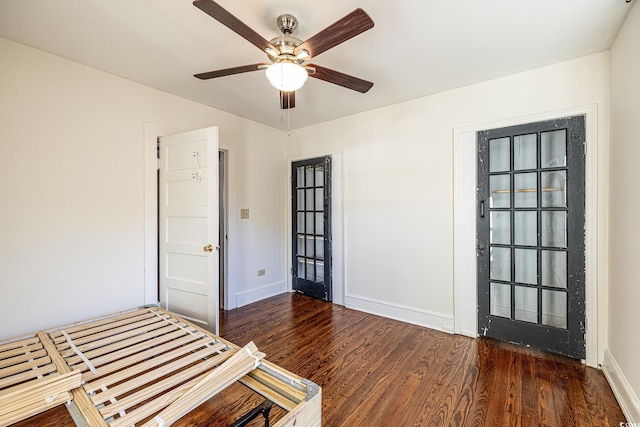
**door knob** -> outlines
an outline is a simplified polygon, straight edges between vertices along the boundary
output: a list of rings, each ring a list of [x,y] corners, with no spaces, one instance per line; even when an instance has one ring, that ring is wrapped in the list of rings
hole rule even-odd
[[[205,246],[204,245],[203,250],[205,252],[211,252],[213,251],[213,247],[212,244],[209,244]]]

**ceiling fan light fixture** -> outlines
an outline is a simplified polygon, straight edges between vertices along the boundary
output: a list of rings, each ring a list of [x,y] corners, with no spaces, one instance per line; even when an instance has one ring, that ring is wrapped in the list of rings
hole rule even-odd
[[[287,61],[277,61],[266,69],[266,75],[272,86],[281,91],[288,92],[295,91],[301,88],[308,78],[308,74],[305,68],[293,62]]]

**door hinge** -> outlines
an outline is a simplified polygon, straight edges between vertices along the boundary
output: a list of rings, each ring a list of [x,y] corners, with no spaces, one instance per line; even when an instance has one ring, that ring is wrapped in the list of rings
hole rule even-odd
[[[156,160],[156,164],[157,170],[160,170],[161,166],[161,161],[158,157]]]

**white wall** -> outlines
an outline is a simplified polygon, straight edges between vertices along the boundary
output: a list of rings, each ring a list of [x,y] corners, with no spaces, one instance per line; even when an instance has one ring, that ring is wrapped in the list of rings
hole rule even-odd
[[[638,50],[640,43],[640,6],[634,4],[611,50],[611,131],[610,250],[609,254],[610,270],[609,343],[604,368],[629,420],[640,423],[640,365],[638,361],[640,354],[640,341],[638,332],[640,328],[640,291],[638,269],[638,242],[640,238],[640,223],[637,216],[640,211],[638,161],[640,155],[640,57]]]
[[[599,199],[597,233],[598,248],[606,253],[607,229],[607,193],[609,82],[609,53],[601,53],[550,66],[321,124],[293,132],[288,156],[299,157],[326,152],[344,152],[345,303],[357,308],[448,331],[453,331],[454,283],[453,270],[453,207],[454,187],[453,131],[457,128],[501,121],[590,105],[597,111],[597,194]],[[606,343],[606,256],[598,259],[597,290],[604,311],[599,313],[599,349]]]
[[[229,280],[234,293],[246,296],[268,284],[282,291],[286,288],[284,272],[284,192],[286,175],[283,132],[137,84],[0,38],[0,201],[0,339],[144,304],[144,191],[144,123],[186,130],[216,125],[220,127],[220,146],[230,151],[230,263]],[[239,207],[251,208],[251,220],[239,220]],[[264,267],[268,273],[259,279],[255,271]]]

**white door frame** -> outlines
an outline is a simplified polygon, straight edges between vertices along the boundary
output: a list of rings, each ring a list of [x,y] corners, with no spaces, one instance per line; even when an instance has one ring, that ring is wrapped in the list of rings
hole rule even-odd
[[[453,133],[454,177],[454,332],[477,338],[476,225],[476,191],[477,161],[476,132],[483,130],[511,126],[564,117],[585,115],[586,137],[588,149],[586,153],[585,211],[585,265],[586,269],[585,286],[587,328],[586,333],[586,364],[595,368],[600,362],[598,336],[598,287],[598,264],[596,256],[598,248],[598,214],[597,209],[598,185],[598,149],[597,104],[570,109],[456,128]]]
[[[157,174],[158,167],[157,154],[157,141],[158,137],[181,132],[182,130],[144,122],[144,224],[144,304],[159,304],[158,285],[158,199],[157,194],[158,189]]]

